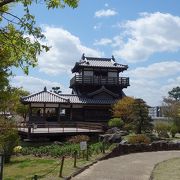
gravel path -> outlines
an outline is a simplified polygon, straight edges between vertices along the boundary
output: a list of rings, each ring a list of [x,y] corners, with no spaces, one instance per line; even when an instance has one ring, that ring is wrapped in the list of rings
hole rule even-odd
[[[92,166],[91,167],[72,179],[75,180],[149,180],[149,178],[153,169],[156,164],[162,161],[176,157],[180,157],[180,151],[161,151],[157,152],[152,152],[136,153],[117,157],[102,161],[99,162]]]

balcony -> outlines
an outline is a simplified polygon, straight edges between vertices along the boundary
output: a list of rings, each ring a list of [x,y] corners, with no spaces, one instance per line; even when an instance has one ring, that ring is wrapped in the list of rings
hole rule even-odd
[[[100,77],[94,76],[96,77],[90,76],[85,76],[79,75],[75,75],[70,81],[70,88],[77,85],[94,85],[92,86],[97,85],[107,85],[111,86],[112,85],[125,87],[129,86],[129,78],[127,77],[118,77],[120,78],[114,77],[104,77],[98,76]]]

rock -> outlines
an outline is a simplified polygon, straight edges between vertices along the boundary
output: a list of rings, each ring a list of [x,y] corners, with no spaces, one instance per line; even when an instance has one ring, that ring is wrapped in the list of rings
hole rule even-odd
[[[122,138],[121,140],[121,134],[117,133],[113,133],[115,134],[108,134],[100,135],[100,140],[107,143],[117,143],[121,142]]]
[[[121,134],[117,133],[113,134],[108,138],[110,139],[108,139],[110,143],[117,143],[121,142],[122,138],[121,139]]]
[[[119,143],[123,140],[122,139],[121,137],[126,135],[129,133],[126,131],[120,130],[119,128],[115,127],[113,128],[112,128],[108,130],[107,131],[104,135],[100,135],[99,138],[100,141],[112,143]]]
[[[114,128],[108,129],[106,132],[106,134],[112,134],[117,133],[122,135],[120,136],[124,136],[130,134],[126,131],[118,129],[120,128],[115,127]]]
[[[112,128],[107,130],[106,133],[106,134],[110,134],[119,133],[120,131],[120,129],[116,127],[114,127]]]
[[[128,141],[127,140],[123,140],[119,143],[123,145],[124,144],[128,144]]]
[[[122,135],[120,136],[125,136],[129,134],[127,131],[121,130],[118,132]]]
[[[58,141],[54,141],[54,144],[59,145],[63,145],[63,143]]]

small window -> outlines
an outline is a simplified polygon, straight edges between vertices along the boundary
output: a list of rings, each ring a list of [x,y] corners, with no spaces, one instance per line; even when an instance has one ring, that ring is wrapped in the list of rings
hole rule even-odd
[[[107,71],[94,71],[94,75],[97,76],[107,77],[108,73]]]
[[[60,109],[60,115],[65,115],[66,114],[66,110],[64,109]]]

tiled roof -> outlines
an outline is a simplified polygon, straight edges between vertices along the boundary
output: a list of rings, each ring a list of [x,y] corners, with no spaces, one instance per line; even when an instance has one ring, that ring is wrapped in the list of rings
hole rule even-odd
[[[68,101],[67,99],[63,98],[56,94],[48,91],[43,91],[27,96],[21,98],[21,101],[25,103],[32,102],[41,102],[56,103],[67,103]]]
[[[77,62],[72,70],[72,72],[75,72],[78,67],[102,67],[107,68],[122,69],[127,70],[128,68],[128,66],[127,65],[123,65],[116,62],[114,58],[115,57],[109,58],[103,58],[87,57],[83,56],[81,60],[79,61],[81,62]]]
[[[66,94],[62,94],[58,95],[48,91],[43,91],[27,96],[21,98],[21,101],[26,104],[27,103],[35,102],[42,103],[46,102],[47,103],[64,103],[81,104],[112,104],[116,102],[116,100],[112,99],[94,99],[85,97],[81,97],[77,95]]]
[[[109,94],[112,95],[112,96],[117,98],[118,96],[119,98],[119,95],[114,93],[111,91],[105,88],[105,86],[102,86],[101,88],[93,92],[88,94],[89,96],[93,96],[100,93],[104,92]]]
[[[70,103],[81,104],[113,104],[118,100],[116,99],[95,99],[84,97],[80,97],[82,96],[75,95],[61,94],[61,97],[69,99]]]

